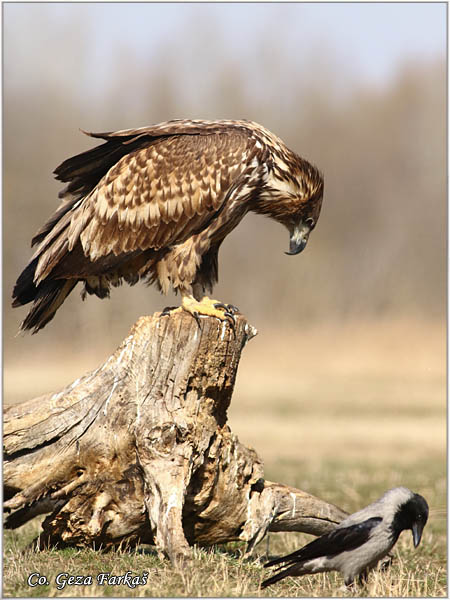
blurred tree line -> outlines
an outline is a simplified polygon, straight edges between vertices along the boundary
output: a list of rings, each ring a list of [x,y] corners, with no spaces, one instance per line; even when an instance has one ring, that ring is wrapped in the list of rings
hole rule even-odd
[[[152,56],[141,56],[122,39],[113,44],[99,84],[94,73],[88,76],[95,29],[84,26],[80,44],[80,23],[66,23],[60,34],[62,43],[54,64],[45,65],[34,75],[15,73],[15,58],[20,46],[5,35],[3,171],[4,214],[4,335],[8,352],[23,351],[24,341],[13,337],[26,311],[9,308],[12,285],[31,255],[30,239],[58,204],[57,195],[62,186],[52,178],[52,170],[66,158],[95,144],[78,130],[107,131],[141,126],[174,118],[244,118],[258,121],[281,137],[287,145],[318,166],[326,177],[322,215],[305,251],[299,257],[287,257],[288,235],[278,224],[250,214],[222,245],[219,267],[220,281],[214,296],[237,305],[259,329],[280,324],[301,327],[317,321],[405,314],[426,318],[445,318],[446,194],[446,62],[405,64],[386,87],[346,86],[346,67],[334,63],[332,48],[312,49],[308,56],[285,53],[268,31],[261,33],[261,43],[249,49],[241,62],[228,53],[217,24],[209,20],[206,28],[199,23],[182,51],[168,43]],[[110,301],[91,298],[82,303],[76,289],[48,327],[26,342],[28,348],[69,340],[82,349],[84,340],[120,341],[136,318],[174,303],[174,297],[163,298],[154,290],[140,284],[113,290]]]

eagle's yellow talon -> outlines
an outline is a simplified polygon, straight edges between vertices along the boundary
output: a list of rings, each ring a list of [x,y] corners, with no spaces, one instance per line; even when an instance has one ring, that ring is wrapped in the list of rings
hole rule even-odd
[[[234,329],[235,318],[233,313],[228,310],[231,306],[210,298],[206,296],[200,301],[195,300],[192,296],[184,296],[182,302],[182,308],[194,316],[198,322],[199,316],[212,316],[217,318],[222,321],[228,321]]]
[[[168,306],[164,308],[160,316],[168,316],[173,312],[179,311],[180,309],[180,307],[175,307],[177,306],[172,307]]]

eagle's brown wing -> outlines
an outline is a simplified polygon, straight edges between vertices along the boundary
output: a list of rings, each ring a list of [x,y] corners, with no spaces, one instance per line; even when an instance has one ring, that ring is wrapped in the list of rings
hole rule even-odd
[[[76,277],[83,273],[83,266],[78,264],[79,272],[74,272],[74,260],[67,260],[68,272],[64,269],[65,258],[80,244],[86,261],[101,265],[101,259],[108,256],[108,270],[115,267],[111,256],[119,257],[151,249],[156,250],[182,242],[203,228],[224,203],[241,175],[248,168],[250,155],[254,154],[255,141],[245,129],[232,129],[225,127],[220,131],[202,131],[202,135],[181,132],[149,136],[148,130],[130,130],[113,134],[96,134],[108,139],[108,144],[116,137],[144,145],[121,157],[108,171],[85,197],[79,199],[70,206],[65,198],[59,210],[62,216],[57,220],[53,217],[34,238],[39,244],[33,257],[38,260],[34,279],[36,284],[48,277],[57,265],[58,278]],[[89,172],[83,173],[83,166],[72,170],[72,189],[66,188],[69,193],[76,194],[76,182],[82,193],[83,180],[89,181]],[[100,168],[101,160],[100,156],[97,163],[92,164],[93,169]]]

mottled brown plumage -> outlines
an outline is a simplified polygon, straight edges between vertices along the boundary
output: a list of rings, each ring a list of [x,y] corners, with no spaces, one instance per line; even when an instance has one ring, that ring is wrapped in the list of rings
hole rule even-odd
[[[156,283],[165,294],[171,287],[184,297],[194,296],[199,299],[205,290],[211,290],[217,279],[217,253],[224,238],[249,211],[269,216],[287,227],[291,235],[290,254],[296,254],[302,250],[319,216],[323,191],[323,180],[317,169],[288,149],[281,140],[258,124],[247,121],[207,121],[175,120],[144,128],[88,135],[105,140],[103,144],[65,161],[55,170],[56,178],[69,184],[60,194],[63,203],[31,241],[36,250],[30,262],[18,279],[13,292],[13,307],[33,302],[33,306],[21,327],[37,331],[50,321],[68,294],[79,281],[85,285],[82,294],[94,294],[102,298],[108,296],[111,285],[119,285],[123,279],[132,285],[142,278]]]

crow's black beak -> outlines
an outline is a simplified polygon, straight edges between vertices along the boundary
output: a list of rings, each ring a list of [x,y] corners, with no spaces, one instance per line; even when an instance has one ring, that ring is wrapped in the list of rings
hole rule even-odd
[[[411,529],[412,529],[414,548],[415,546],[416,549],[419,544],[421,539],[424,526],[424,525],[425,524],[420,521],[415,521],[417,522],[414,522]]]
[[[306,246],[310,232],[310,228],[304,224],[299,225],[301,226],[296,226],[291,233],[290,236],[289,252],[285,252],[285,254],[290,255],[296,255],[300,253]]]

